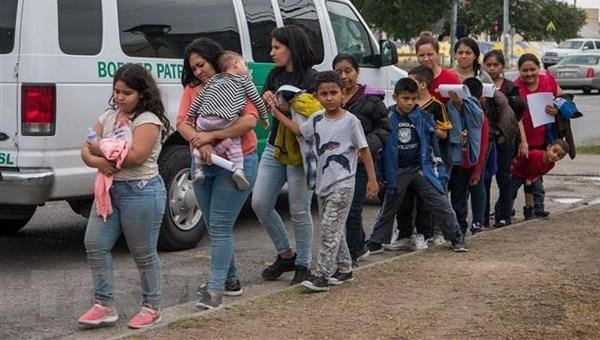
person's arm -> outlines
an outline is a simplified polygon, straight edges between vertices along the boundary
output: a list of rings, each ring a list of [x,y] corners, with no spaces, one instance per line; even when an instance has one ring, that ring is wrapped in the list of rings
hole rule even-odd
[[[229,138],[236,138],[242,136],[255,127],[257,119],[255,115],[247,114],[241,116],[231,125],[223,129],[201,132],[194,131],[195,135],[190,139],[191,144],[196,148],[198,148],[206,144],[210,144],[217,140],[223,140]]]
[[[186,141],[190,141],[195,135],[197,131],[194,127],[186,123],[187,113],[192,103],[196,96],[198,87],[192,87],[188,85],[185,88],[181,97],[180,102],[179,108],[176,120],[176,124],[177,130]]]
[[[294,134],[294,135],[298,136],[302,136],[300,129],[298,124],[292,120],[278,109],[277,107],[273,106],[272,105],[271,110],[271,111],[276,119]]]
[[[379,186],[376,178],[375,171],[374,163],[370,152],[368,147],[359,150],[359,155],[362,160],[366,170],[367,174],[367,195],[369,198],[373,198],[377,197],[377,194],[379,190]]]
[[[133,133],[133,138],[131,146],[122,165],[124,167],[133,167],[141,165],[147,160],[151,153],[156,140],[160,134],[160,126],[152,123],[145,123],[135,127]]]
[[[520,141],[518,147],[518,156],[521,156],[527,158],[529,149],[528,150],[528,145],[526,136],[522,119],[518,121],[518,124],[520,137]]]

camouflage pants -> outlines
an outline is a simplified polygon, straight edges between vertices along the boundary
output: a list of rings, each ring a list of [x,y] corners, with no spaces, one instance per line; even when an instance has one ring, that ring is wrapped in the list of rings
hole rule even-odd
[[[321,237],[319,248],[316,274],[320,276],[331,277],[337,269],[342,272],[352,272],[352,263],[345,236],[345,224],[352,202],[354,192],[354,188],[343,188],[323,197],[318,196],[318,201],[320,217]]]

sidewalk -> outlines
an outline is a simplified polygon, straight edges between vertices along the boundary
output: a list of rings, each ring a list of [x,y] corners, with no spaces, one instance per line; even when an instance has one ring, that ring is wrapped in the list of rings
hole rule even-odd
[[[600,231],[597,227],[597,219],[600,215],[600,205],[567,212],[548,220],[534,220],[478,235],[470,239],[471,253],[457,254],[442,246],[398,257],[357,270],[355,281],[325,293],[308,293],[300,287],[285,289],[274,294],[252,299],[214,312],[197,314],[192,319],[183,319],[166,326],[139,334],[136,338],[189,339],[211,338],[220,339],[243,338],[393,338],[401,339],[474,338],[530,338],[542,339],[592,338],[600,334],[600,293],[596,287],[600,277]]]

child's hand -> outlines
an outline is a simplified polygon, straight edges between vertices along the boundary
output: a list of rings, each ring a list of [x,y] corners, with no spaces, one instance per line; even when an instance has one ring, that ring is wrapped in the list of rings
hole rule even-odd
[[[383,180],[378,180],[377,183],[378,185],[380,190],[381,190],[385,189],[386,185],[386,182]]]
[[[528,158],[528,146],[527,142],[522,141],[519,143],[518,150],[518,156]]]
[[[377,197],[377,194],[379,190],[379,186],[377,181],[374,179],[367,181],[367,197],[372,199]]]
[[[525,184],[526,186],[530,186],[532,185],[532,181],[528,179],[525,180]]]
[[[98,159],[97,167],[100,172],[107,176],[112,176],[119,171],[116,167],[115,163],[104,158],[100,158],[102,159]]]
[[[212,143],[213,141],[212,135],[208,132],[199,132],[194,135],[190,141],[195,148],[199,148],[204,145],[207,144]]]
[[[261,122],[264,128],[267,129],[269,128],[270,124],[269,120],[267,119],[261,119]]]
[[[545,110],[546,113],[552,116],[556,116],[558,112],[558,109],[553,105],[546,105]]]

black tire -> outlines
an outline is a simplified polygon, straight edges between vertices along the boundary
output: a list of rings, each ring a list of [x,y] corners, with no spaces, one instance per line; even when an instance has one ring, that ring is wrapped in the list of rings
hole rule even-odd
[[[3,217],[8,215],[8,218],[4,219],[5,218],[0,219],[0,235],[11,235],[16,233],[24,227],[25,227],[33,215],[36,209],[36,206],[2,206],[0,209],[0,213]],[[6,212],[10,212],[9,214]]]
[[[591,88],[583,88],[582,90],[584,94],[590,94],[592,90]]]
[[[187,145],[165,145],[158,160],[159,172],[165,183],[167,194],[166,206],[158,242],[158,249],[172,251],[189,249],[195,247],[206,232],[206,227],[200,210],[197,205],[195,196],[193,192],[190,174],[191,157]]]

